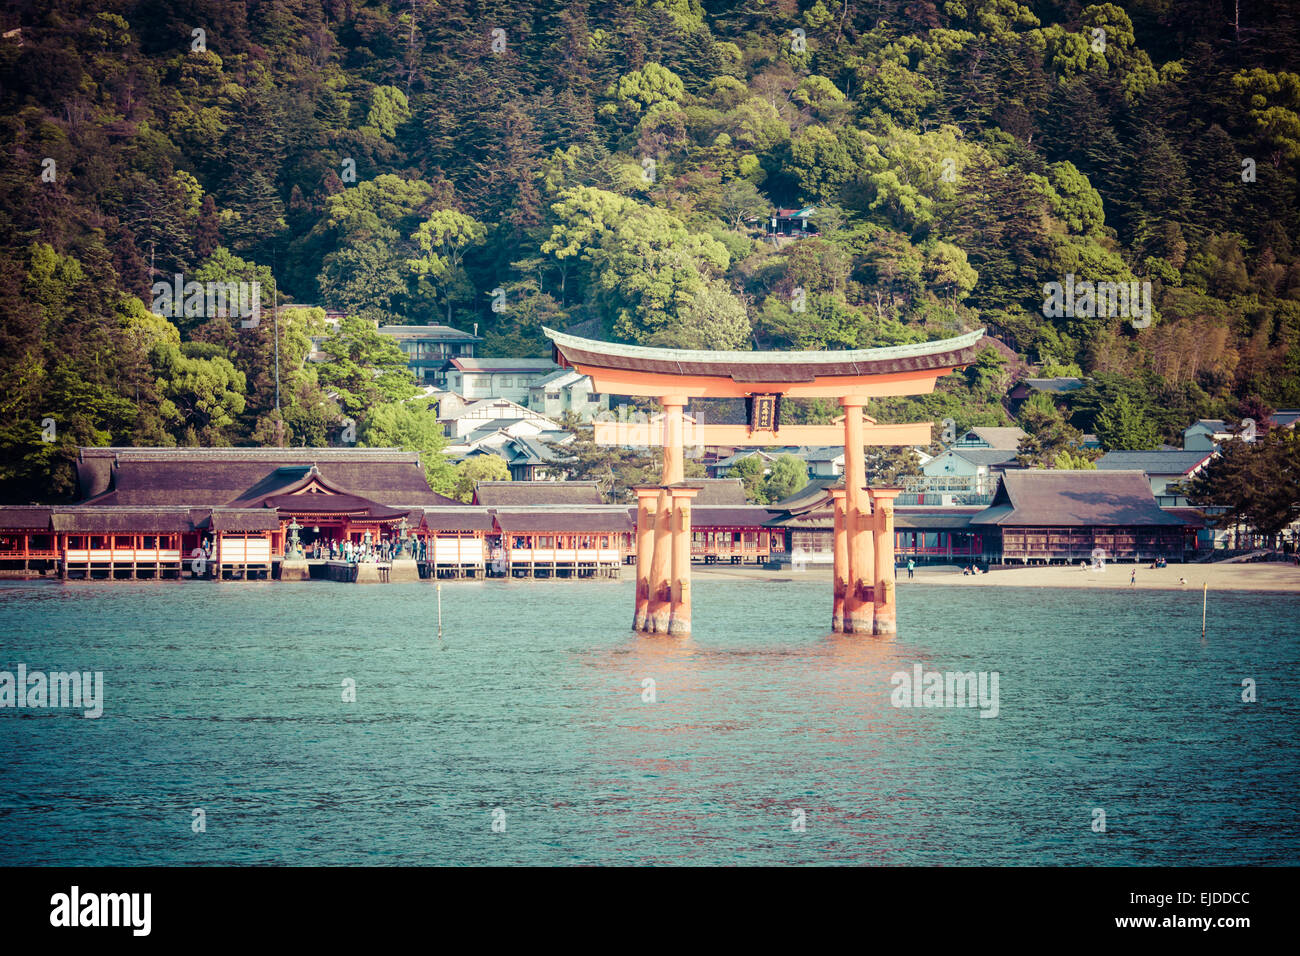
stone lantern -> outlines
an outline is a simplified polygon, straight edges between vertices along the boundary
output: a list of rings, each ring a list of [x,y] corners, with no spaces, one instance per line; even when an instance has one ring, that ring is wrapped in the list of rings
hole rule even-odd
[[[293,559],[302,559],[304,555],[298,533],[302,526],[297,523],[296,518],[292,518],[288,528],[290,534],[285,546],[285,557]]]

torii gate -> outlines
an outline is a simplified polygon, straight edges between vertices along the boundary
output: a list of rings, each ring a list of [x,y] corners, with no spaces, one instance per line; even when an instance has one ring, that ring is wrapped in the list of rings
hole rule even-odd
[[[750,413],[747,425],[695,425],[696,444],[731,446],[844,445],[845,483],[834,490],[834,577],[832,627],[834,631],[895,635],[893,500],[902,489],[865,486],[865,445],[925,445],[931,441],[931,423],[885,425],[863,416],[869,398],[931,393],[938,378],[973,363],[984,329],[944,340],[885,348],[819,352],[758,352],[662,349],[589,340],[543,328],[553,343],[556,362],[591,377],[596,391],[657,399],[662,407],[663,484],[638,487],[635,630],[688,636],[691,629],[690,571],[691,501],[701,489],[684,481],[683,411],[690,398],[746,398]],[[845,413],[834,425],[780,425],[781,397],[836,397]],[[596,422],[594,440],[601,445],[623,445],[618,422]]]

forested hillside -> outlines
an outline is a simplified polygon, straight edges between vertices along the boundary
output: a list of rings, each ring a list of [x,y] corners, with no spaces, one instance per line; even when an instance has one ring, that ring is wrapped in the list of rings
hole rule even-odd
[[[1194,420],[1300,404],[1300,75],[1300,21],[1290,1],[1143,0],[1121,4],[824,0],[517,2],[306,0],[31,0],[0,12],[0,314],[0,479],[10,500],[46,499],[71,491],[70,459],[77,444],[330,444],[351,416],[362,444],[436,445],[397,352],[361,323],[348,323],[327,345],[331,362],[303,364],[318,311],[280,313],[281,416],[276,416],[272,323],[246,328],[226,317],[168,318],[151,313],[155,281],[257,279],[269,295],[391,323],[477,325],[488,355],[546,355],[542,324],[630,342],[702,348],[841,349],[917,341],[984,326],[1044,375],[1088,375],[1087,389],[1029,404],[1024,424],[1054,453],[1109,412],[1111,429],[1153,446]],[[992,352],[930,397],[886,404],[877,415],[1007,425],[1008,361]],[[1044,284],[1077,280],[1152,283],[1149,324],[1122,316],[1044,315]],[[760,238],[773,208],[810,206],[821,235],[775,245]]]

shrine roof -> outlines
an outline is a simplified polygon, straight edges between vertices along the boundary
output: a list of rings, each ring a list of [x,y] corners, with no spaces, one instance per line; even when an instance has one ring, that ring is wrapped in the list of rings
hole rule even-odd
[[[355,494],[321,493],[306,494],[289,494],[273,496],[263,500],[264,508],[275,509],[297,514],[343,514],[383,519],[399,518],[408,514],[408,510],[391,508]]]
[[[82,504],[135,508],[191,506],[242,508],[260,507],[265,498],[291,490],[317,467],[332,485],[371,500],[393,505],[432,507],[456,505],[455,501],[430,490],[418,453],[389,449],[324,448],[115,448],[82,448],[77,465]]]
[[[535,507],[525,511],[517,510],[493,509],[496,521],[503,533],[518,533],[547,532],[564,533],[619,532],[633,530],[633,523],[626,508],[615,506],[590,506],[584,509]]]

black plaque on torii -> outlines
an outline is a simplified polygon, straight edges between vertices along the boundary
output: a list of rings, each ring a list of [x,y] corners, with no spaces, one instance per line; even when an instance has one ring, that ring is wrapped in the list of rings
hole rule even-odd
[[[746,414],[749,431],[779,431],[781,419],[782,393],[762,393],[746,396]]]

